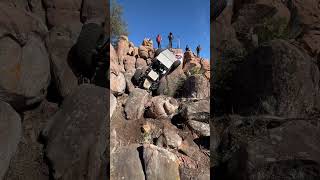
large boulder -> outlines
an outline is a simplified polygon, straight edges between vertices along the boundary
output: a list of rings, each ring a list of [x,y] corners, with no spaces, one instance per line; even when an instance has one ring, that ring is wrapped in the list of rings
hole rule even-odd
[[[131,72],[135,71],[136,59],[136,58],[132,56],[126,55],[124,58],[124,67],[126,71],[127,72]]]
[[[182,69],[182,65],[180,64],[181,65],[170,74],[166,76],[160,80],[158,89],[157,90],[157,95],[165,95],[173,97],[178,96],[180,96],[182,91],[183,85],[186,78],[186,76],[183,71]]]
[[[120,36],[119,41],[118,39],[117,49],[116,51],[119,58],[119,64],[122,65],[123,65],[124,57],[128,54],[129,50],[129,44],[128,37],[126,36]]]
[[[126,81],[125,77],[123,73],[118,73],[120,74],[116,75],[112,73],[111,75],[110,73],[110,89],[114,95],[120,95],[124,93],[126,88]]]
[[[201,74],[198,74],[188,77],[183,86],[183,97],[193,98],[197,98],[202,99],[206,98],[210,96],[210,83],[206,77]]]
[[[172,153],[165,149],[156,146],[151,144],[145,144],[143,147],[143,156],[145,171],[146,179],[170,180],[178,180],[180,179],[179,170],[179,161],[175,154]]]
[[[54,27],[50,32],[47,37],[46,42],[46,46],[47,46],[51,61],[51,68],[53,76],[53,79],[61,96],[65,97],[71,93],[78,85],[78,80],[68,63],[69,54],[71,49],[74,44],[70,37],[71,34],[69,33],[63,28]]]
[[[78,11],[72,11],[64,9],[60,9],[48,8],[47,11],[47,20],[49,27],[54,27],[56,26],[65,28],[72,33],[72,40],[77,39],[77,38],[81,32],[82,24],[80,21],[80,12]]]
[[[110,95],[107,89],[87,84],[83,84],[76,89],[72,94],[65,99],[59,111],[51,117],[47,126],[43,131],[42,135],[46,141],[46,145],[45,152],[53,170],[53,175],[55,179],[98,179],[101,172],[106,170],[102,168],[102,161],[107,145],[107,118],[109,111],[107,102]]]
[[[105,20],[106,12],[107,12],[107,8],[109,8],[109,6],[107,6],[107,2],[98,0],[83,0],[83,5],[81,11],[81,17],[82,21],[87,22],[85,21],[94,22],[100,24]]]
[[[0,155],[1,159],[0,164],[0,179],[3,179],[4,175],[5,175],[10,163],[11,158],[12,158],[16,151],[21,137],[22,131],[21,124],[21,120],[17,112],[15,112],[13,108],[8,104],[4,102],[0,101]]]
[[[157,118],[167,118],[174,114],[175,114],[178,109],[179,105],[177,101],[173,98],[172,97],[160,96],[154,96],[156,97],[152,97],[149,103],[149,105],[148,109],[146,113],[146,116],[156,119]]]
[[[37,36],[30,35],[29,40],[27,41],[25,46],[21,48],[15,41],[9,37],[5,37],[0,40],[0,44],[1,48],[0,57],[1,61],[0,62],[1,67],[0,74],[0,99],[9,103],[15,108],[19,109],[24,108],[40,101],[45,98],[47,90],[50,80],[50,64],[48,55],[45,47],[41,39]]]
[[[202,136],[210,136],[210,127],[209,123],[210,115],[210,102],[207,100],[201,100],[193,102],[191,101],[184,102],[181,106],[181,111],[180,109],[181,116],[186,122],[193,131]]]
[[[137,68],[142,68],[148,65],[147,64],[147,63],[145,59],[141,58],[137,58],[136,63],[136,68],[139,69]]]
[[[231,99],[234,112],[239,112],[243,113],[252,112],[259,112],[288,117],[301,117],[309,115],[319,111],[320,106],[319,101],[319,70],[308,54],[294,45],[283,40],[275,40],[259,48],[250,55],[248,59],[241,64],[234,76]]]
[[[301,119],[297,118],[293,120],[274,116],[261,116],[237,117],[233,116],[225,119],[221,119],[220,123],[226,125],[224,132],[222,134],[221,142],[219,146],[220,155],[222,160],[221,165],[226,169],[220,174],[220,178],[225,179],[277,179],[280,177],[285,177],[285,179],[296,179],[295,177],[299,177],[298,179],[318,179],[320,176],[319,155],[320,151],[318,145],[320,143],[318,138],[319,134],[319,127],[310,119]]]
[[[125,109],[126,118],[129,120],[135,120],[139,119],[143,116],[145,108],[145,105],[147,101],[149,98],[149,93],[145,90],[137,88],[135,88],[129,95],[129,97],[127,101],[126,102],[125,107],[124,111]]]
[[[111,166],[110,171],[111,169],[110,175],[111,179],[117,180],[128,179],[144,180],[145,176],[142,164],[141,163],[140,157],[138,149],[140,145],[133,144],[133,145],[121,147],[117,150],[111,154]]]
[[[146,60],[147,58],[148,60],[149,56],[148,49],[144,46],[140,46],[138,50],[139,57],[140,57]]]
[[[33,15],[21,9],[15,7],[9,6],[5,3],[0,3],[0,23],[1,27],[6,27],[4,28],[0,28],[0,37],[9,36],[11,36],[15,38],[17,42],[21,45],[25,45],[27,41],[31,38],[33,38],[34,37],[29,35],[35,33],[36,34],[40,36],[41,38],[45,37],[48,31],[46,25]]]

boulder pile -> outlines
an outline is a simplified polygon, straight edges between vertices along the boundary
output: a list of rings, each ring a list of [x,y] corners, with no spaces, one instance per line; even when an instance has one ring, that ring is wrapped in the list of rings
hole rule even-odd
[[[106,7],[101,0],[34,0],[22,1],[18,0],[0,2],[0,160],[0,180],[20,179],[29,180],[43,180],[56,179],[64,180],[107,179],[107,146],[108,122],[106,116],[108,115],[109,91],[105,88],[99,87],[92,84],[78,84],[78,76],[69,60],[71,50],[76,42],[82,27],[84,23],[93,22],[100,24],[105,20],[105,11]]]
[[[210,23],[215,34],[212,47],[214,54],[213,80],[214,102],[214,117],[211,121],[211,169],[213,179],[221,180],[226,179],[249,180],[282,179],[292,180],[297,179],[320,179],[320,150],[319,131],[320,97],[319,80],[320,76],[319,69],[319,34],[320,16],[319,2],[311,0],[274,1],[256,0],[234,0],[232,5],[228,6],[216,20]]]
[[[188,179],[192,177],[199,177],[199,179],[208,180],[210,172],[209,167],[209,145],[210,129],[209,124],[210,102],[209,98],[210,94],[210,87],[209,83],[210,75],[210,70],[209,61],[201,58],[197,57],[190,51],[184,53],[184,62],[170,74],[160,80],[160,85],[156,93],[152,93],[134,86],[131,80],[136,70],[140,68],[147,68],[155,57],[155,53],[157,49],[153,47],[153,42],[149,39],[145,38],[137,48],[126,36],[121,36],[115,48],[110,44],[111,68],[111,74],[110,79],[111,87],[110,96],[112,97],[110,113],[111,113],[111,135],[110,139],[111,159],[111,179],[161,179],[165,180]],[[182,52],[182,49],[173,49],[174,52]]]

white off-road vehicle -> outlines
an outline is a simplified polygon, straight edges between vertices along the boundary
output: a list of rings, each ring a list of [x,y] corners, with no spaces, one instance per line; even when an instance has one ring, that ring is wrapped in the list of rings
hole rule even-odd
[[[137,69],[132,79],[133,83],[143,89],[145,89],[149,91],[153,91],[157,89],[159,84],[159,81],[164,77],[175,70],[180,64],[182,62],[176,58],[175,54],[168,49],[163,50],[159,48],[156,52],[156,56],[148,67],[143,69]]]

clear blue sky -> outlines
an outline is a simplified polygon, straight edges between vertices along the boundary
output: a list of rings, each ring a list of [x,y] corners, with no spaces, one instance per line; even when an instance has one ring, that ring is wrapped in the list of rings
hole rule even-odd
[[[194,53],[198,44],[201,44],[202,50],[200,56],[210,60],[210,0],[132,0],[117,0],[117,2],[123,6],[124,10],[123,18],[124,18],[128,25],[129,36],[129,40],[133,42],[136,46],[141,44],[145,37],[152,38],[155,47],[157,46],[155,38],[158,33],[162,35],[162,47],[169,45],[167,36],[171,30],[175,38],[173,44],[174,48],[178,46],[178,37],[180,40],[180,47],[184,50],[187,43]]]

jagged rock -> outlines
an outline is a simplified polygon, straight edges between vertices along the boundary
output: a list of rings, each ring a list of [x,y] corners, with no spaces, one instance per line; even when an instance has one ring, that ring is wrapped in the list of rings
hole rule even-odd
[[[200,101],[192,102],[187,102],[182,104],[181,109],[181,115],[187,122],[187,123],[191,128],[194,131],[202,136],[210,136],[210,127],[209,123],[210,113],[210,102],[207,100],[198,100]]]
[[[194,56],[193,52],[189,51],[186,51],[184,54],[183,70],[186,72],[187,71],[191,71],[191,70],[196,68],[201,69],[200,59],[199,58]]]
[[[142,89],[136,88],[129,94],[129,97],[125,105],[125,110],[126,118],[129,120],[133,120],[140,119],[143,115],[145,107],[145,103],[146,103],[149,97],[149,96],[148,92]]]
[[[187,123],[193,131],[197,133],[202,136],[210,136],[210,125],[207,123],[206,123],[192,120],[188,120]]]
[[[28,41],[22,49],[15,41],[8,37],[5,37],[0,40],[0,45],[2,50],[0,53],[1,64],[0,79],[0,99],[9,103],[15,108],[20,109],[38,102],[45,98],[46,94],[46,90],[49,84],[50,80],[50,64],[45,46],[39,37],[35,36],[30,36]]]
[[[118,73],[120,74],[116,75],[112,73],[111,75],[110,73],[110,82],[113,82],[110,85],[110,89],[115,96],[120,95],[125,92],[126,86],[126,81],[125,77],[123,73]]]
[[[111,179],[117,180],[128,179],[144,180],[145,178],[143,167],[140,160],[139,153],[138,149],[139,145],[133,144],[133,145],[122,147],[120,147],[117,151],[112,154],[111,155],[111,171],[110,175]]]
[[[182,92],[183,85],[186,78],[186,76],[183,71],[182,69],[182,65],[181,65],[170,74],[160,80],[158,89],[157,90],[157,94],[160,95],[165,95],[173,97],[181,95],[180,92],[181,90]]]
[[[0,179],[3,179],[4,175],[5,175],[10,163],[11,158],[12,158],[16,151],[21,137],[22,131],[21,124],[21,120],[19,116],[10,105],[4,102],[0,101],[0,133],[1,131],[0,138],[0,155],[1,159],[0,164]]]
[[[151,118],[165,118],[169,117],[174,114],[177,110],[179,106],[178,102],[173,98],[172,97],[160,96],[154,96],[156,97],[152,97],[152,98],[149,103],[150,103],[148,109],[145,115]]]
[[[208,80],[201,74],[198,74],[188,77],[183,86],[183,97],[193,98],[197,98],[202,99],[206,98],[210,96],[210,84]]]
[[[105,20],[106,12],[108,10],[105,10],[109,7],[106,2],[99,0],[83,0],[83,5],[81,11],[81,18],[83,22],[94,22],[100,24]]]
[[[136,63],[136,68],[142,68],[146,66],[147,66],[147,64],[146,60],[141,58],[137,58]]]
[[[110,94],[110,119],[112,116],[114,111],[115,111],[117,104],[117,100],[115,96],[111,93]]]
[[[143,46],[151,47],[152,49],[153,45],[153,41],[151,39],[145,38],[142,43],[142,47]]]
[[[275,40],[267,44],[262,46],[252,53],[246,61],[240,65],[235,75],[232,94],[234,112],[254,112],[258,110],[260,112],[288,117],[302,117],[315,112],[319,111],[320,107],[319,100],[319,70],[308,54],[294,45],[284,40]]]
[[[102,167],[102,161],[107,144],[107,118],[109,111],[107,104],[109,96],[109,92],[107,89],[87,84],[83,84],[76,89],[72,94],[65,99],[60,109],[50,120],[46,128],[43,130],[42,135],[46,141],[45,153],[52,166],[53,172],[54,179],[98,179],[101,171],[106,171]]]
[[[143,156],[145,171],[146,179],[170,180],[175,180],[180,179],[179,170],[179,162],[177,157],[172,153],[162,148],[155,146],[151,144],[146,144],[144,145],[143,146]]]
[[[51,68],[53,76],[53,79],[61,96],[65,97],[71,93],[78,85],[77,78],[73,72],[71,68],[68,63],[68,59],[70,50],[74,43],[70,38],[70,34],[63,28],[58,28],[54,27],[50,32],[46,40],[46,46],[47,46],[51,61]]]
[[[128,72],[134,72],[136,68],[135,66],[136,64],[136,58],[132,56],[126,55],[124,58],[124,67],[127,73]]]
[[[165,140],[165,144],[169,147],[174,148],[178,148],[182,143],[182,139],[177,133],[175,130],[169,128],[165,128],[163,131]]]
[[[138,50],[139,57],[140,57],[146,60],[148,57],[149,59],[149,55],[148,50],[145,46],[140,46]]]

